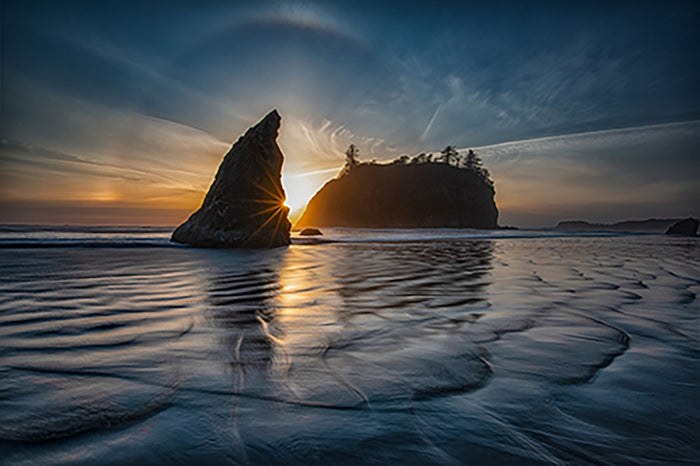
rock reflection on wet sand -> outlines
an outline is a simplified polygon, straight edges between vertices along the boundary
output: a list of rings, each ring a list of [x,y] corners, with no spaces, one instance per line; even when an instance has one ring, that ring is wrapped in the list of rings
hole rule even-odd
[[[398,243],[349,243],[305,245],[267,251],[212,251],[175,248],[2,250],[0,265],[0,453],[6,463],[299,463],[312,461],[382,463],[387,461],[421,463],[625,463],[692,462],[698,459],[698,294],[700,287],[698,241],[645,236],[608,238],[470,239]]]

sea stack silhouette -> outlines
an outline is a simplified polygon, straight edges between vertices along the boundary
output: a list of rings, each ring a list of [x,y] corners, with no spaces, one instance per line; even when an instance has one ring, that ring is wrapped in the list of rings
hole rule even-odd
[[[445,163],[428,163],[411,165],[396,165],[361,164],[346,175],[326,183],[309,202],[296,227],[355,227],[378,228],[441,228],[446,227],[492,229],[497,229],[498,211],[494,201],[495,191],[489,183],[473,171],[451,166]]]
[[[200,208],[173,232],[171,241],[196,247],[215,248],[270,248],[289,245],[291,224],[288,219],[289,210],[284,204],[286,197],[281,182],[281,171],[284,157],[276,141],[280,126],[281,118],[277,110],[273,110],[257,124],[247,130],[229,150],[219,167],[215,178]]]
[[[697,231],[700,222],[696,219],[691,217],[686,219],[681,220],[672,225],[666,232],[666,234],[672,235],[693,236],[697,236]]]

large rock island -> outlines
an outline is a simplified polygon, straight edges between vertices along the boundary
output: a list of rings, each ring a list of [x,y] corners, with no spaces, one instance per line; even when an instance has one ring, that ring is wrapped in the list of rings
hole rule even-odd
[[[491,183],[477,172],[443,163],[395,164],[382,165],[365,163],[354,168],[343,176],[327,182],[309,202],[304,213],[297,223],[298,227],[428,228],[453,227],[490,229],[497,228],[498,211],[494,201],[494,190]]]
[[[171,241],[198,247],[225,248],[235,247],[260,248],[284,246],[290,243],[290,223],[287,218],[288,208],[284,205],[285,195],[281,182],[281,170],[283,162],[283,155],[276,141],[280,125],[281,118],[277,111],[273,110],[236,142],[225,156],[201,207],[173,232]]]

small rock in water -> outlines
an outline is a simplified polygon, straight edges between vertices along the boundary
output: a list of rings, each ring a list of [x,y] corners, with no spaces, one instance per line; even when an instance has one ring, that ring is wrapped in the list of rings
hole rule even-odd
[[[688,218],[677,222],[667,229],[666,234],[676,235],[693,236],[698,236],[696,234],[699,224],[698,220],[693,218]]]
[[[300,232],[300,236],[316,236],[323,235],[323,233],[319,230],[315,228],[305,228]]]

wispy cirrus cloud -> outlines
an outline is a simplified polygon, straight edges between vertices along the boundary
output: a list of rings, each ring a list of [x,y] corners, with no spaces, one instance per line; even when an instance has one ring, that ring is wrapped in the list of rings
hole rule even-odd
[[[700,163],[697,150],[700,143],[700,121],[692,121],[589,132],[509,142],[473,148],[481,155],[496,181],[498,202],[505,222],[535,225],[552,224],[563,218],[581,218],[596,221],[611,221],[628,218],[698,215],[700,194]]]
[[[700,130],[700,120],[692,120],[672,123],[621,128],[585,132],[514,141],[475,147],[484,157],[488,157],[493,163],[508,162],[513,162],[526,155],[548,156],[554,152],[561,156],[575,156],[579,150],[591,151],[595,150],[606,151],[612,149],[637,145],[664,143],[672,143],[677,140],[691,140],[698,137]],[[692,154],[685,153],[685,157],[689,159]],[[618,154],[619,158],[625,154]]]
[[[37,134],[25,133],[29,141],[19,141],[7,138],[0,140],[0,197],[5,202],[25,203],[58,202],[120,202],[131,205],[146,205],[152,209],[194,209],[207,188],[222,157],[230,145],[197,128],[123,109],[110,108],[68,97],[54,95],[43,106],[48,121],[60,121],[54,129],[65,135],[75,135],[69,138],[55,138],[49,131]]]

